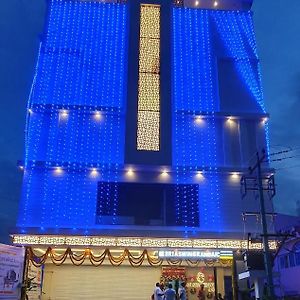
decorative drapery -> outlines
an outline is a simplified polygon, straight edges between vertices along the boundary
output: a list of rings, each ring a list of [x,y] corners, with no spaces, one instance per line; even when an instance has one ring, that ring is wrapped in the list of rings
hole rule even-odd
[[[172,266],[180,266],[185,261],[189,266],[194,267],[198,266],[202,261],[209,267],[214,266],[216,262],[220,262],[223,265],[231,265],[231,260],[197,260],[193,261],[188,259],[163,259],[150,255],[149,251],[145,249],[140,255],[133,255],[128,249],[124,249],[122,253],[119,255],[114,256],[110,250],[108,249],[103,250],[99,255],[95,255],[92,250],[88,248],[81,251],[82,253],[78,254],[69,247],[61,254],[57,253],[54,248],[48,247],[42,255],[37,255],[31,247],[27,247],[27,258],[31,261],[34,266],[39,267],[46,263],[47,260],[51,260],[51,262],[57,266],[61,265],[69,258],[73,265],[80,266],[86,261],[89,261],[95,267],[101,266],[106,259],[114,266],[120,266],[124,261],[128,261],[132,267],[139,267],[145,262],[154,267],[161,266],[165,262]]]

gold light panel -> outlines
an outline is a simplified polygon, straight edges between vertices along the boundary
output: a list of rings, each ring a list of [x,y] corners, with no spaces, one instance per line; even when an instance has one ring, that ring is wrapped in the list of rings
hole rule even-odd
[[[139,65],[139,69],[140,75],[144,72],[150,73],[157,74],[160,72],[160,40],[156,39],[152,39],[142,38],[140,40],[140,44]]]
[[[157,248],[182,248],[205,249],[231,249],[229,250],[247,249],[248,242],[245,240],[200,239],[185,239],[163,238],[159,238],[119,237],[89,237],[85,236],[39,235],[13,235],[13,243],[17,245],[37,245],[41,246],[44,245],[55,246],[59,245],[72,246],[117,247],[131,247],[138,248],[142,247]],[[262,250],[264,246],[260,243],[250,243],[249,248],[253,250]],[[269,245],[270,249],[274,250],[278,247],[276,241],[269,241]]]
[[[138,114],[138,123],[137,140],[138,150],[159,151],[159,118],[160,120],[159,112],[143,111],[139,111]]]
[[[137,146],[137,150],[155,151],[159,151],[160,147],[160,129],[159,131],[160,123],[160,48],[160,5],[149,5],[141,4],[140,23],[140,33],[139,56],[139,76],[138,91]]]
[[[160,5],[146,4],[142,4],[141,6],[141,10],[140,17],[141,15],[140,28],[140,37],[147,38],[160,39]]]
[[[157,75],[140,74],[139,94],[140,96],[139,101],[139,105],[140,111],[154,111],[159,112],[160,106],[159,84],[160,84],[159,80],[159,76]]]

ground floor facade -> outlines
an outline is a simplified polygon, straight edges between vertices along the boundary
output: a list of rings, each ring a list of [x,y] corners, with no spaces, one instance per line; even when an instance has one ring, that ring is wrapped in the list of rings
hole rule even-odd
[[[95,300],[99,299],[112,300],[120,299],[129,300],[135,300],[150,299],[156,282],[172,283],[174,288],[178,288],[178,284],[184,280],[184,273],[187,286],[188,300],[197,300],[197,292],[202,282],[205,286],[205,288],[208,298],[213,298],[215,289],[214,278],[214,268],[201,266],[189,267],[159,266],[161,267],[141,266],[136,268],[128,265],[117,266],[119,267],[104,265],[97,267],[89,266],[85,265],[77,267],[70,264],[65,264],[58,267],[51,263],[45,265],[44,269],[43,290],[42,300],[84,299]],[[231,269],[229,265],[225,267],[217,267],[217,281],[218,292],[225,295],[225,281],[227,284],[226,289],[227,293],[231,293]],[[180,274],[177,279],[175,274],[179,272]],[[169,277],[165,274],[169,272]]]
[[[237,260],[234,258],[246,248],[259,250],[263,246],[259,244],[249,244],[245,240],[233,239],[219,239],[163,238],[141,237],[97,236],[27,235],[13,235],[13,244],[26,246],[27,252],[27,260],[32,269],[41,270],[39,286],[36,291],[40,290],[40,297],[28,299],[57,300],[69,300],[126,299],[135,300],[150,299],[157,281],[165,287],[171,282],[176,291],[182,282],[186,283],[188,300],[197,300],[197,294],[202,283],[204,284],[206,299],[214,299],[218,292],[227,300],[237,299]],[[271,242],[270,247],[275,248],[275,244]]]

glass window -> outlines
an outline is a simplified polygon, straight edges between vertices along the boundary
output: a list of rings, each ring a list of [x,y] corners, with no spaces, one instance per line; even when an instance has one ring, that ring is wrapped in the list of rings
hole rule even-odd
[[[281,269],[285,268],[284,260],[284,256],[281,256],[280,259],[280,267]]]
[[[300,252],[296,252],[295,255],[295,263],[298,267],[300,264]]]
[[[288,255],[285,255],[284,258],[284,267],[287,268],[289,267],[288,260]]]
[[[289,260],[289,265],[290,267],[294,267],[295,265],[295,256],[294,252],[290,252],[288,256]]]

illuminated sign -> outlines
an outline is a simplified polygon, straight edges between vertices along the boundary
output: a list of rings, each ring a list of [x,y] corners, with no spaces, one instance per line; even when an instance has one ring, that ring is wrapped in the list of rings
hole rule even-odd
[[[195,251],[187,250],[160,250],[162,251],[158,251],[158,256],[161,258],[172,258],[201,259],[232,259],[233,257],[233,252],[231,251],[215,251],[199,250]]]

